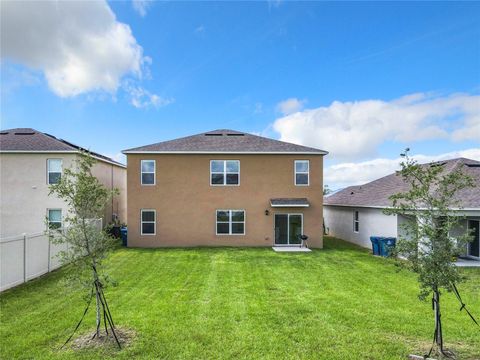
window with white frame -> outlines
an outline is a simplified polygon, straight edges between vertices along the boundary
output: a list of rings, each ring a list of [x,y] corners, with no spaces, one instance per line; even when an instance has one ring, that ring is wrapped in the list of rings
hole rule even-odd
[[[245,210],[216,210],[216,235],[245,235]]]
[[[295,165],[295,185],[298,186],[308,186],[309,184],[309,160],[295,160],[294,167]]]
[[[240,160],[211,160],[210,165],[210,184],[216,186],[235,185],[239,185],[240,181]]]
[[[354,211],[353,218],[353,231],[356,233],[360,232],[359,231],[359,211]]]
[[[52,230],[60,229],[62,226],[62,210],[60,209],[48,209],[48,215],[47,213],[48,219],[48,228]]]
[[[144,185],[155,185],[155,160],[141,160],[141,184]]]
[[[61,180],[63,162],[62,159],[47,159],[47,183],[50,184],[56,184]]]
[[[141,235],[155,235],[156,231],[156,211],[151,209],[142,209],[141,212]]]

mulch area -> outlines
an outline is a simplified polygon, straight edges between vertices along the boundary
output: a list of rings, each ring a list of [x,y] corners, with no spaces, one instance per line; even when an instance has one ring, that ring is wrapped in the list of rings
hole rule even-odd
[[[70,347],[75,350],[79,350],[87,348],[110,347],[118,347],[112,332],[111,333],[110,328],[107,335],[103,328],[99,336],[92,337],[96,331],[91,331],[79,336],[72,341]],[[119,341],[122,348],[127,346],[131,344],[134,340],[136,336],[136,332],[132,329],[121,327],[115,328],[115,333]]]

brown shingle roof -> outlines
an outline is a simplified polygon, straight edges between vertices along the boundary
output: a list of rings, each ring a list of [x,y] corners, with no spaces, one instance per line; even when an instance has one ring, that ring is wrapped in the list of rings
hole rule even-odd
[[[197,153],[208,153],[212,152],[225,153],[308,153],[326,155],[326,151],[271,139],[251,134],[225,129],[221,129],[195,135],[148,145],[130,149],[124,150],[124,153],[158,152]]]
[[[392,195],[401,192],[408,191],[409,187],[403,180],[401,176],[395,173],[359,186],[351,186],[331,195],[324,197],[324,205],[354,206],[363,207],[388,207],[392,205],[392,201],[388,199]],[[458,192],[455,200],[458,200],[463,208],[472,208],[476,209],[480,208],[480,161],[463,158],[441,161],[434,164],[443,166],[445,172],[450,172],[461,166],[465,173],[472,177],[477,185],[473,188],[466,188]],[[423,164],[429,166],[432,164]]]
[[[56,152],[75,153],[81,151],[85,151],[102,160],[124,167],[124,165],[110,158],[95,152],[91,151],[69,142],[46,133],[41,132],[31,128],[17,128],[13,129],[0,130],[0,152]]]
[[[65,152],[76,151],[72,147],[60,141],[54,137],[37,131],[30,128],[17,128],[15,129],[2,130],[0,133],[0,150],[3,151],[67,151]]]

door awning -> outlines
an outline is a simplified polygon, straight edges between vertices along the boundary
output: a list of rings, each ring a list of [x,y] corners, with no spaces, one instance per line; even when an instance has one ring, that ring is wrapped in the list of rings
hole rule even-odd
[[[310,205],[307,198],[271,198],[270,201],[271,207],[309,207]]]

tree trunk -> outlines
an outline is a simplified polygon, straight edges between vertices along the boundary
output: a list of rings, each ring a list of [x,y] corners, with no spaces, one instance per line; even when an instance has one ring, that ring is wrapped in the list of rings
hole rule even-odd
[[[433,298],[433,303],[435,314],[435,342],[441,354],[444,350],[443,347],[443,334],[441,321],[440,302],[440,294],[438,290],[438,288],[437,287],[434,291]]]
[[[99,339],[101,322],[100,303],[100,291],[99,286],[98,275],[96,272],[96,267],[95,260],[93,260],[93,272],[94,286],[96,298],[96,330],[95,334]]]
[[[99,337],[100,329],[101,316],[100,311],[100,303],[99,292],[97,287],[95,287],[96,295],[96,334],[97,338]]]

